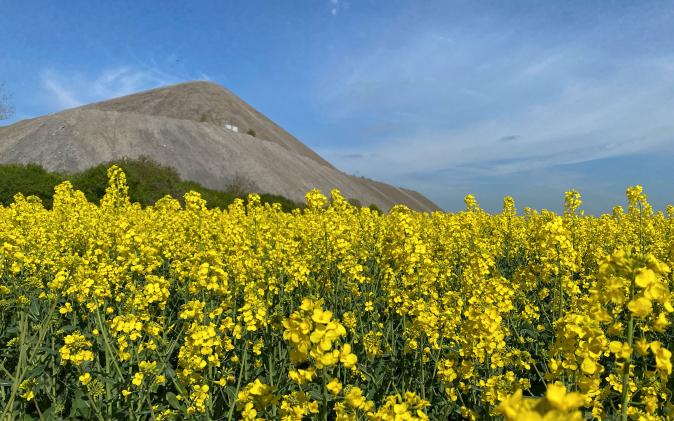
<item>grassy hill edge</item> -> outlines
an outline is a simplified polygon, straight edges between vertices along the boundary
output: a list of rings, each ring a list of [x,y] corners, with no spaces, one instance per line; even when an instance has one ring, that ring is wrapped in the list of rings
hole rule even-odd
[[[245,198],[248,192],[242,190],[242,185],[228,185],[229,191],[221,191],[207,188],[196,182],[182,180],[175,169],[160,164],[148,158],[142,157],[137,159],[125,159],[103,163],[77,173],[64,173],[50,172],[36,164],[0,164],[0,204],[7,206],[12,203],[15,194],[20,193],[39,197],[46,208],[51,208],[54,187],[66,180],[70,181],[75,188],[83,192],[89,201],[97,204],[103,196],[108,183],[107,170],[113,164],[118,165],[126,174],[131,202],[137,202],[144,206],[152,205],[167,194],[182,202],[184,194],[189,191],[198,191],[206,201],[209,208],[225,208],[239,197]],[[304,206],[283,196],[268,194],[260,194],[262,203],[279,203],[285,212]]]

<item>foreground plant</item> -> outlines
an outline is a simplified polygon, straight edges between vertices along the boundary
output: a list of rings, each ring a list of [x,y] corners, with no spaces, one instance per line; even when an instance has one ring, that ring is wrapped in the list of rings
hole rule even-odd
[[[237,200],[227,210],[209,209],[199,193],[186,193],[184,206],[169,196],[146,208],[130,202],[124,172],[112,166],[107,191],[100,204],[90,203],[67,182],[56,188],[52,210],[45,209],[37,198],[17,195],[13,204],[0,210],[0,419],[284,419],[390,420],[457,419],[667,419],[673,417],[672,406],[672,266],[674,262],[674,206],[655,214],[640,187],[629,188],[627,211],[617,206],[612,214],[593,217],[582,214],[580,193],[567,192],[563,215],[527,209],[519,216],[513,198],[505,198],[502,213],[492,215],[482,210],[473,196],[467,196],[465,212],[422,214],[397,205],[387,215],[353,206],[335,190],[329,200],[317,191],[308,192],[306,209],[287,213],[252,194],[247,201]]]

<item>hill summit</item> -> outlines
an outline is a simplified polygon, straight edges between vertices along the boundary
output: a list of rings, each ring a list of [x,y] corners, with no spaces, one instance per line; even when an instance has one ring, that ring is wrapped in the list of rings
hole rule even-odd
[[[80,171],[103,162],[145,156],[176,169],[182,178],[198,182],[209,188],[222,189],[237,180],[251,184],[259,192],[281,195],[300,202],[308,190],[317,188],[326,193],[337,187],[345,197],[356,200],[365,205],[374,204],[385,210],[400,202],[415,210],[430,211],[440,209],[418,192],[344,174],[297,139],[228,90],[216,84],[200,81],[168,86],[76,108],[0,127],[0,163],[36,163],[51,171],[69,172]]]

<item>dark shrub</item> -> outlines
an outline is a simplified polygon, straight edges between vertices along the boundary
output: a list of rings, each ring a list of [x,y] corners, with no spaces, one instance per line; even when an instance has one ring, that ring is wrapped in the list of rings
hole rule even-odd
[[[63,181],[64,177],[58,174],[49,172],[40,166],[35,164],[7,164],[5,165],[0,165],[0,203],[6,206],[13,202],[13,198],[15,194],[20,192],[27,196],[33,195],[39,197],[44,205],[49,208],[52,206],[52,198],[54,191],[54,187]]]
[[[26,196],[33,195],[39,197],[47,208],[51,208],[54,187],[65,180],[70,180],[75,188],[82,191],[90,202],[99,203],[107,187],[107,170],[112,164],[116,164],[125,172],[131,201],[146,206],[151,205],[164,196],[169,195],[183,202],[183,195],[190,190],[199,192],[206,201],[209,208],[220,208],[225,209],[238,197],[245,198],[250,191],[257,190],[253,182],[237,182],[235,191],[220,191],[207,188],[193,181],[183,181],[175,169],[160,164],[146,157],[141,157],[136,159],[124,159],[100,164],[78,173],[70,174],[60,174],[48,172],[39,165],[31,164],[26,165],[18,164],[0,165],[0,204],[7,206],[13,202],[14,194],[21,192]],[[285,197],[268,194],[261,194],[261,203],[280,203],[284,211],[290,211],[301,206]]]

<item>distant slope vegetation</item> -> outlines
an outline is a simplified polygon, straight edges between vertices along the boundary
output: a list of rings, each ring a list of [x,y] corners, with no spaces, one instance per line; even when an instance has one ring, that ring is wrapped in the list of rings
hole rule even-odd
[[[38,164],[49,171],[60,173],[75,173],[100,164],[127,158],[149,157],[160,164],[173,168],[182,179],[196,182],[205,188],[222,191],[240,176],[255,183],[255,191],[281,196],[297,202],[303,202],[305,193],[315,187],[326,194],[336,187],[347,198],[387,210],[399,203],[415,210],[426,211],[440,210],[434,203],[415,191],[349,175],[337,169],[311,149],[224,87],[205,82],[192,82],[165,87],[26,120],[0,128],[0,164]]]
[[[206,201],[209,208],[225,208],[238,197],[245,198],[247,192],[241,191],[241,186],[231,186],[234,191],[220,191],[206,188],[196,182],[182,180],[175,169],[161,165],[145,157],[135,159],[126,159],[100,164],[80,172],[70,174],[50,172],[36,164],[10,164],[0,165],[0,204],[6,206],[13,202],[16,194],[21,193],[25,196],[38,196],[45,207],[51,209],[54,187],[66,180],[70,181],[76,189],[82,191],[90,202],[98,203],[103,196],[108,183],[107,170],[113,163],[125,171],[131,201],[139,203],[144,206],[152,205],[167,194],[182,201],[184,194],[189,191],[198,191]],[[282,196],[261,193],[261,202],[266,203],[279,203],[284,211],[290,211],[302,205]]]

